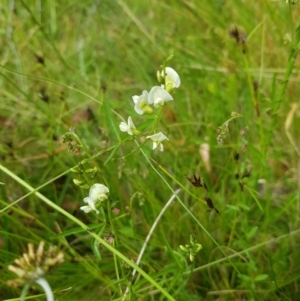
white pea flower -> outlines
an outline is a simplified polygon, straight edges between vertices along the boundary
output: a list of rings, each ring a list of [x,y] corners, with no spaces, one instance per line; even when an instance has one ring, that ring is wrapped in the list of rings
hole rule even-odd
[[[172,101],[173,99],[173,98],[166,90],[161,87],[157,86],[153,86],[149,93],[149,102],[150,104],[154,104],[155,107],[163,106],[165,102]]]
[[[133,100],[135,105],[134,108],[137,113],[141,115],[145,113],[149,114],[153,114],[153,110],[149,105],[148,96],[149,96],[147,91],[145,89],[142,94],[143,95],[138,96],[136,95],[132,97]]]
[[[164,147],[162,143],[161,142],[165,140],[169,140],[163,133],[159,132],[159,133],[149,136],[146,137],[146,139],[150,138],[153,142],[153,150],[157,148],[159,145],[160,147],[160,151],[163,151],[164,149]]]
[[[88,197],[86,198],[84,198],[84,202],[88,204],[87,206],[83,206],[79,208],[84,211],[86,213],[88,213],[92,211],[96,211],[97,215],[99,212],[95,207],[95,202]]]
[[[109,190],[105,185],[96,183],[97,184],[92,185],[89,192],[89,197],[85,198],[84,201],[84,202],[88,203],[89,201],[90,200],[95,203],[99,200],[101,201],[105,201],[107,199],[107,195],[109,192]]]
[[[126,132],[130,135],[138,135],[139,133],[139,132],[136,128],[133,122],[131,117],[129,115],[128,119],[128,123],[122,122],[120,123],[119,127],[122,132]]]
[[[167,92],[172,92],[174,88],[178,88],[180,86],[181,82],[180,78],[177,72],[173,69],[169,67],[166,67],[165,70],[162,71],[161,74],[162,77],[165,77],[165,82],[166,88],[163,84],[163,88],[165,88]],[[166,76],[165,74],[166,71]]]

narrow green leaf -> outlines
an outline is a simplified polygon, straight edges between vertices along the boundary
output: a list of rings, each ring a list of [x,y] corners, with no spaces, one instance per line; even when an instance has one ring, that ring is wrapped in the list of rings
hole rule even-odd
[[[243,281],[248,282],[252,281],[252,278],[249,276],[244,274],[240,274],[237,276],[243,280]]]
[[[248,232],[246,236],[247,236],[248,239],[253,237],[256,233],[258,229],[258,226],[253,227],[249,232]]]
[[[111,152],[110,154],[104,163],[104,166],[111,160],[114,155],[121,145],[122,144],[118,143]]]
[[[239,207],[247,211],[250,211],[250,208],[246,205],[241,203],[240,202]]]
[[[295,40],[295,47],[298,47],[298,45],[300,42],[300,27],[299,25],[296,29]]]
[[[122,141],[121,140],[119,133],[119,129],[116,127],[115,122],[113,119],[110,107],[108,101],[109,100],[105,100],[104,102],[103,100],[103,107],[105,116],[106,124],[108,128],[110,134],[114,136],[116,136],[118,141]]]
[[[234,205],[231,205],[227,204],[226,207],[230,210],[235,211],[239,211],[239,207]]]
[[[92,248],[95,255],[98,260],[101,261],[102,259],[102,257],[100,252],[99,243],[98,241],[94,239],[92,242]],[[105,231],[106,225],[104,224],[102,224],[98,232],[97,231],[97,235],[101,237],[103,233],[104,229]]]
[[[70,235],[80,233],[86,231],[81,227],[77,227],[63,232],[59,234],[49,237],[49,239],[56,239],[61,237],[65,237]],[[87,226],[90,229],[94,229],[98,228],[101,224],[91,224]]]
[[[150,128],[152,128],[154,124],[155,120],[151,119],[148,120],[142,123],[137,126],[138,130],[142,130],[140,131]]]

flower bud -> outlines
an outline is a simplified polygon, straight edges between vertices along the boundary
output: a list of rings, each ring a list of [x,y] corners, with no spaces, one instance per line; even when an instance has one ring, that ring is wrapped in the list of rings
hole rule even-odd
[[[164,82],[164,78],[162,76],[160,71],[158,69],[157,74],[157,78],[159,83],[163,83]]]
[[[151,115],[153,114],[153,108],[151,108],[151,107],[147,105],[143,107],[143,108],[144,113]]]
[[[185,252],[189,252],[189,251],[185,246],[181,245],[179,246],[181,250]]]
[[[78,186],[84,185],[85,183],[86,182],[81,180],[75,179],[73,179],[73,183]]]
[[[132,129],[132,132],[134,136],[138,136],[142,134],[141,133],[140,131],[136,129]]]
[[[119,215],[120,211],[121,210],[117,208],[113,208],[112,211],[115,215]]]
[[[77,166],[73,168],[72,167],[71,172],[78,174],[82,174],[83,172],[83,170],[78,166]]]
[[[93,173],[97,172],[97,168],[95,167],[93,168],[92,168],[85,170],[85,172],[86,174]]]
[[[173,87],[173,83],[171,82],[170,82],[166,85],[166,90],[168,93],[172,93],[173,89],[174,91]]]

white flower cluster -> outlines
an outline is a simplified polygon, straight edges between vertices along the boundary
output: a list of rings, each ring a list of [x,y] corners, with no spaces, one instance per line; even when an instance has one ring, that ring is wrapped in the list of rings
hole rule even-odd
[[[98,201],[102,202],[106,200],[108,196],[107,195],[109,192],[109,190],[105,185],[96,183],[97,184],[92,185],[89,191],[89,196],[83,199],[83,201],[88,204],[85,206],[80,207],[80,209],[84,211],[85,213],[89,213],[91,211],[96,211],[97,215],[99,212],[96,208],[95,205]]]
[[[169,67],[165,67],[162,71],[158,71],[158,75],[157,73],[158,80],[164,83],[160,86],[155,86],[151,88],[150,92],[144,90],[140,96],[136,95],[132,97],[134,104],[134,108],[137,114],[141,115],[146,114],[153,114],[154,111],[152,107],[157,108],[162,107],[166,103],[173,100],[171,93],[174,89],[179,87],[181,82],[179,76],[175,70]],[[121,122],[119,127],[122,132],[126,132],[130,135],[139,135],[140,133],[136,128],[132,120],[131,116],[128,117],[128,122]],[[162,133],[160,132],[155,134],[147,136],[146,139],[151,139],[153,142],[153,149],[159,147],[162,152],[164,148],[161,142],[165,140],[170,140]]]

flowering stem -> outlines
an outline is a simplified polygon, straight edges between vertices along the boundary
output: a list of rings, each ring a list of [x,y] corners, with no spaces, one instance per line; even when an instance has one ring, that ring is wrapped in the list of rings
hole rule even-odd
[[[162,114],[162,110],[163,108],[161,107],[157,116],[156,117],[155,123],[154,124],[151,130],[149,135],[153,134],[153,133],[155,130],[160,119]],[[147,141],[147,138],[145,141],[140,144],[136,143],[138,144],[138,147],[133,150],[133,151],[126,155],[122,157],[118,158],[118,160],[124,159],[130,156],[141,148]]]
[[[239,115],[231,117],[231,118],[224,122],[221,126],[222,127],[223,127],[230,122],[235,119],[240,118],[244,118],[244,116],[240,114]]]
[[[85,152],[86,154],[89,158],[89,159],[94,161],[96,166],[97,166],[97,167],[100,172],[100,169],[96,161],[93,157],[89,152],[87,148],[86,148],[84,144],[81,140],[79,136],[73,131],[71,134],[74,136]]]
[[[103,223],[107,224],[106,223],[106,216],[103,206],[101,205],[99,209],[101,217],[103,218]]]
[[[130,156],[140,149],[147,141],[146,139],[143,143],[139,144],[139,146],[133,150],[133,151],[128,154],[122,157],[116,159],[121,160],[122,160]]]
[[[162,114],[163,107],[161,107],[155,121],[153,128],[151,130],[149,135],[152,135],[155,130],[160,119]]]
[[[84,144],[81,140],[79,136],[73,131],[71,134],[75,137],[78,142],[82,147],[89,159],[89,160],[93,161],[95,165],[97,168],[97,170],[101,175],[105,183],[107,182],[103,174],[100,173],[101,170],[99,165],[95,159],[95,156],[92,156],[89,152],[87,148],[86,148]],[[89,180],[85,173],[84,172],[84,176],[87,182],[88,184],[89,182]]]

